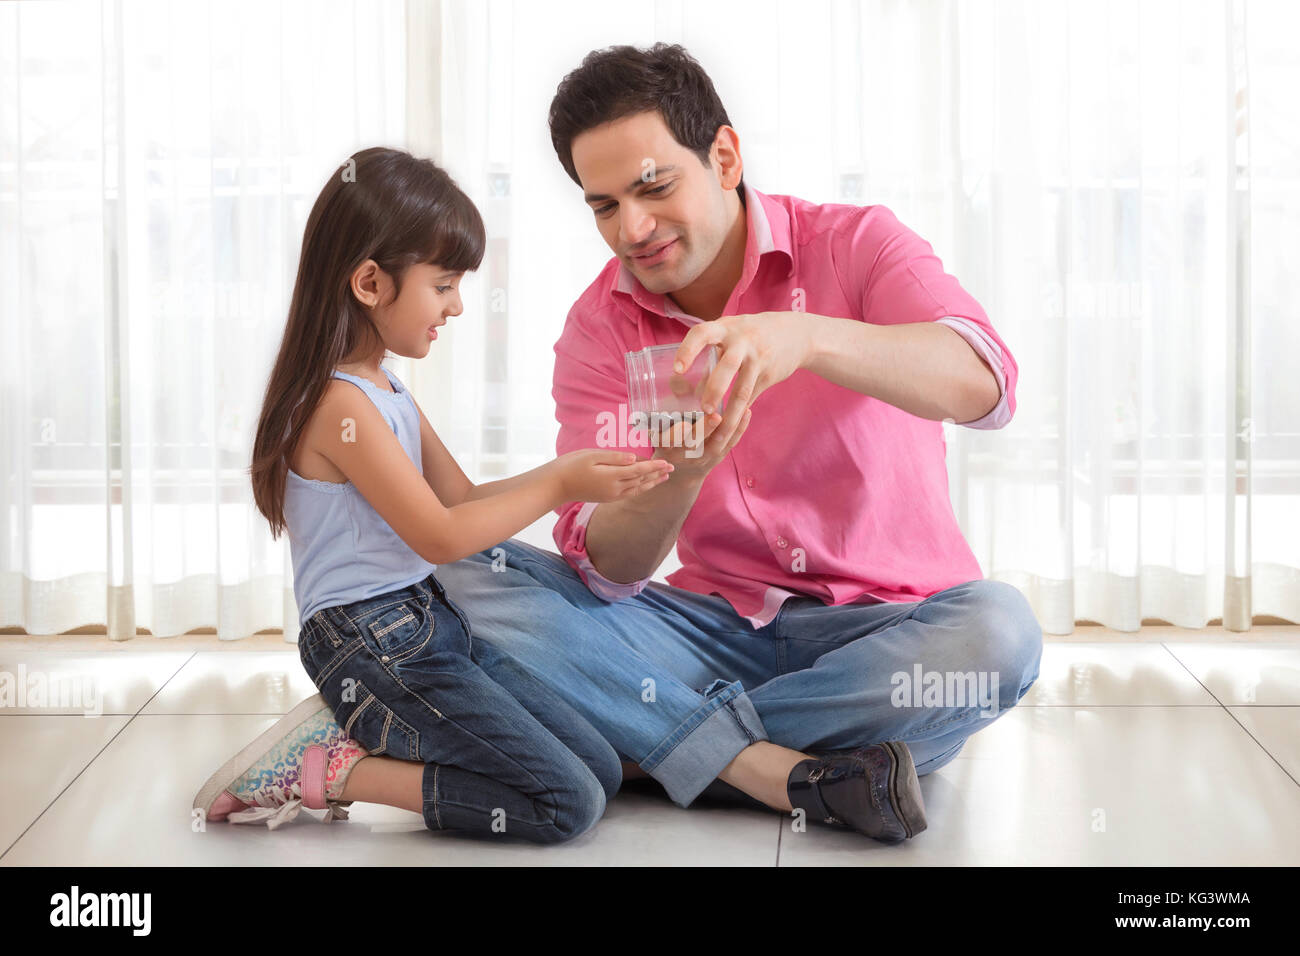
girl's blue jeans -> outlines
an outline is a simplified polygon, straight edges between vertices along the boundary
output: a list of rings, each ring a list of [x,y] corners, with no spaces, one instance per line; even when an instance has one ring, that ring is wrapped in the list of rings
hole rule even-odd
[[[423,817],[429,829],[471,831],[548,843],[563,841],[592,827],[621,783],[621,762],[609,743],[562,697],[493,645],[473,639],[466,619],[433,575],[413,585],[348,605],[322,609],[306,621],[298,639],[301,661],[345,732],[372,753],[423,762]]]

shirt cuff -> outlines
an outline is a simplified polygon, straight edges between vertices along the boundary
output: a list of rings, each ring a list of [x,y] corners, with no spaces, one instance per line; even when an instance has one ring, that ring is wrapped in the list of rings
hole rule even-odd
[[[964,427],[987,430],[1003,428],[1011,420],[1000,347],[974,323],[958,317],[943,317],[936,322],[951,328],[963,337],[983,360],[987,363],[994,375],[1000,391],[999,401],[989,413],[974,421],[958,423]]]
[[[568,534],[569,545],[565,550],[565,556],[571,559],[590,591],[599,598],[608,602],[615,602],[639,594],[651,580],[649,576],[636,582],[622,583],[610,581],[596,570],[587,553],[585,545],[586,528],[591,515],[597,507],[597,503],[586,502],[578,511]]]

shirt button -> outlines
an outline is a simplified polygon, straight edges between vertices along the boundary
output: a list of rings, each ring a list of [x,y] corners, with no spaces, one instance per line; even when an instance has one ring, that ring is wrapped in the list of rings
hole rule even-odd
[[[746,485],[751,488],[755,486],[755,479],[751,476],[746,478]]]
[[[782,537],[778,537],[776,542],[779,548],[784,549],[786,548],[788,544],[787,540]]]

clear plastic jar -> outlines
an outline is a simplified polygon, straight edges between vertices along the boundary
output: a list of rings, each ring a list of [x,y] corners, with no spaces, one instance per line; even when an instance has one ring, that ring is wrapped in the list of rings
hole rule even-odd
[[[648,431],[654,444],[654,436],[665,436],[671,427],[680,421],[699,428],[705,417],[701,404],[704,385],[716,365],[716,347],[710,346],[700,352],[690,367],[681,373],[674,372],[673,366],[680,343],[655,346],[625,354],[625,360],[629,399],[629,424],[631,428]]]

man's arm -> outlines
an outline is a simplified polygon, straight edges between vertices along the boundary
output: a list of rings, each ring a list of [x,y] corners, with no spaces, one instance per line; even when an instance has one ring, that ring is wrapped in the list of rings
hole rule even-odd
[[[633,500],[602,503],[591,512],[586,529],[586,547],[589,560],[601,576],[615,583],[637,583],[652,576],[673,548],[685,520],[698,496],[703,479],[684,479],[675,474],[667,482]]]
[[[997,405],[1003,393],[991,368],[957,332],[945,325],[934,322],[879,326],[842,318],[806,314],[801,322],[806,328],[807,346],[803,367],[836,384],[883,401],[919,417],[934,420],[949,418],[959,423],[981,419]]]
[[[633,582],[651,576],[671,550],[710,470],[726,457],[744,433],[751,416],[745,413],[731,432],[722,431],[722,417],[715,413],[706,421],[707,437],[697,449],[699,456],[689,457],[681,433],[683,425],[675,425],[670,434],[669,447],[657,448],[654,457],[670,460],[674,467],[673,475],[660,486],[640,496],[638,500],[630,499],[599,504],[590,515],[586,532],[587,553],[593,565],[603,577],[615,582]]]
[[[692,327],[677,354],[679,368],[689,364],[701,350],[715,344],[723,353],[702,394],[706,411],[728,393],[728,416],[799,369],[807,369],[834,383],[881,400],[927,420],[949,419],[981,428],[1002,427],[1013,415],[1017,367],[978,303],[944,269],[930,246],[883,207],[866,207],[837,232],[830,256],[839,265],[836,277],[853,313],[846,318],[799,312],[772,312],[726,317]],[[989,365],[986,354],[1001,367]]]
[[[700,434],[692,433],[689,448],[680,431],[663,444],[667,447],[647,450],[646,443],[622,445],[626,423],[613,420],[626,415],[627,389],[622,344],[605,325],[608,315],[588,315],[580,301],[569,315],[557,346],[553,388],[558,423],[557,454],[585,447],[621,447],[670,462],[675,467],[669,479],[641,495],[639,500],[625,499],[601,503],[569,502],[560,508],[553,536],[558,549],[595,595],[612,602],[641,590],[671,550],[709,470],[726,455],[743,433],[746,419],[730,422],[724,430],[720,416],[709,416]]]

